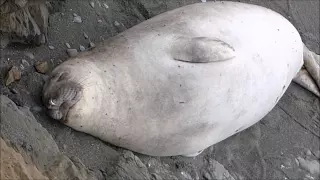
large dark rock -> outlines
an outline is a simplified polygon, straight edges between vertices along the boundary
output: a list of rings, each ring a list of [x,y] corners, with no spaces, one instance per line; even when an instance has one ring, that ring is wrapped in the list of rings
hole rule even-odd
[[[24,158],[17,158],[17,162],[9,166],[14,170],[17,170],[26,175],[22,177],[31,177],[37,169],[50,179],[67,179],[90,180],[94,180],[96,179],[90,170],[89,171],[81,161],[75,157],[69,158],[61,153],[57,145],[48,131],[41,126],[34,117],[27,107],[19,107],[11,100],[5,96],[1,95],[0,99],[1,115],[1,136],[4,140],[5,144],[10,144],[13,148],[17,150],[12,156],[16,157],[20,156]],[[34,166],[27,168],[25,160],[30,164],[35,164],[35,168]],[[5,157],[1,157],[1,161],[4,160]],[[38,173],[37,177],[43,175]],[[19,176],[12,176],[17,178]],[[12,154],[11,151],[8,155]]]
[[[0,0],[0,42],[1,48],[5,48],[9,43],[14,42],[24,43],[29,44],[29,43],[39,45],[45,43],[47,40],[48,16],[48,11],[45,0]]]

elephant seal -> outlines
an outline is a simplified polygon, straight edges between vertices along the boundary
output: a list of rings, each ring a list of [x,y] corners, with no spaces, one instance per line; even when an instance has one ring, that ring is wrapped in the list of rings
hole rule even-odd
[[[62,63],[52,71],[48,82],[44,85],[43,100],[51,117],[78,131],[84,132],[114,145],[139,153],[154,156],[173,156],[178,155],[195,156],[202,150],[231,136],[247,128],[261,120],[276,104],[288,87],[292,80],[296,78],[302,84],[310,80],[304,71],[300,77],[296,76],[304,64],[304,53],[308,60],[307,73],[313,69],[315,60],[303,43],[298,32],[292,24],[279,14],[266,8],[254,5],[228,1],[219,2],[198,3],[182,7],[160,14],[100,43],[93,50],[85,52]]]

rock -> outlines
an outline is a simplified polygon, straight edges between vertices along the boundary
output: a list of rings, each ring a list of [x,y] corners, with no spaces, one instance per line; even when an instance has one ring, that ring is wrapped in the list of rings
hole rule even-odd
[[[78,53],[77,49],[67,49],[67,53],[69,56],[70,57],[74,57],[78,55]]]
[[[35,66],[35,67],[37,71],[38,72],[44,74],[46,74],[49,70],[49,65],[47,61],[45,61],[43,62],[37,63]]]
[[[20,68],[22,72],[25,68],[22,63],[21,65],[20,63]]]
[[[125,153],[120,156],[115,164],[110,168],[106,169],[108,177],[108,179],[113,180],[135,180],[139,179],[140,180],[150,180],[151,176],[148,171],[147,167],[141,162],[141,160],[130,151],[125,151]]]
[[[317,176],[319,176],[320,174],[320,165],[319,161],[315,160],[308,160],[301,158],[303,157],[298,157],[297,159],[299,163],[300,168],[305,170],[311,174]]]
[[[203,178],[206,180],[212,180],[211,175],[207,172],[206,171],[203,175]]]
[[[82,21],[81,17],[75,14],[74,15],[73,22],[76,23],[82,23]],[[76,15],[76,16],[75,17],[75,15]]]
[[[15,4],[16,4],[21,8],[25,6],[27,2],[27,0],[15,0]]]
[[[292,166],[292,164],[291,159],[287,158],[283,161],[283,165],[287,168],[293,167]]]
[[[69,179],[86,180],[96,180],[96,178],[91,171],[88,170],[79,159],[75,157],[71,157],[70,159],[64,155],[60,155],[55,157],[55,158],[50,164],[48,169],[45,173],[49,178],[51,180]]]
[[[51,50],[54,50],[56,48],[53,46],[49,46],[47,47]]]
[[[81,50],[79,51],[83,51],[81,52],[85,51],[85,47],[81,45],[80,45],[79,49]]]
[[[46,42],[47,37],[48,19],[49,12],[48,11],[45,0],[30,1],[24,0],[14,0],[16,1],[10,0],[12,1],[5,1],[1,4],[0,9],[1,15],[0,22],[1,26],[0,27],[1,37],[7,36],[10,40],[9,43],[16,42],[16,43],[31,44],[40,45]],[[8,43],[7,40],[4,44]]]
[[[88,39],[88,35],[84,32],[83,31],[83,36],[86,38],[84,39]]]
[[[147,159],[148,169],[146,166],[141,160],[130,151],[124,149],[124,153],[122,153],[112,165],[112,166],[107,168],[106,171],[106,176],[108,180],[144,180],[168,180],[166,179],[174,180],[178,180],[178,179],[169,169],[170,167],[159,160],[155,158],[151,157],[147,158],[148,160]],[[188,174],[185,175],[189,177]]]
[[[92,42],[90,42],[89,45],[90,48],[94,48],[95,46],[96,45]]]
[[[29,62],[27,60],[23,59],[22,58],[21,63],[26,66],[30,66]]]
[[[101,23],[102,23],[102,19],[101,21],[100,19],[96,22]]]
[[[26,162],[22,155],[14,150],[13,148],[8,146],[6,142],[1,138],[0,137],[1,157],[0,155],[1,161],[1,170],[0,179],[18,179],[31,180],[35,179],[48,180],[48,177],[44,176],[37,168],[32,162],[31,164],[29,159],[28,161],[30,162]]]
[[[95,5],[93,1],[91,1],[90,4],[90,5],[93,9]]]
[[[312,153],[310,149],[309,148],[306,152],[306,156],[310,156],[308,157],[312,156]]]
[[[12,100],[2,94],[0,97],[1,113],[1,137],[9,142],[21,155],[21,156],[32,160],[27,162],[28,168],[21,169],[25,166],[21,158],[17,164],[12,158],[5,164],[10,165],[11,161],[15,165],[11,167],[18,167],[22,164],[22,168],[14,170],[22,175],[29,173],[34,176],[35,168],[36,166],[43,175],[43,177],[39,176],[40,177],[29,178],[29,176],[25,176],[22,178],[16,177],[12,179],[50,179],[54,180],[67,179],[90,180],[96,180],[96,178],[91,171],[88,170],[79,159],[75,157],[69,158],[60,152],[57,145],[47,130],[40,125],[29,110],[27,107],[17,107]],[[23,171],[19,172],[20,169],[28,171]],[[5,147],[1,143],[1,148]],[[10,157],[6,154],[5,158]],[[1,153],[1,159],[3,157]]]
[[[21,78],[21,73],[18,67],[14,66],[8,71],[6,78],[6,86],[10,85],[12,83],[15,81],[20,80]]]
[[[179,173],[182,175],[183,179],[188,180],[192,180],[192,179],[191,175],[183,171]]]
[[[30,59],[34,59],[35,58],[33,54],[34,53],[29,52],[25,52],[24,55],[28,57]]]
[[[69,43],[65,43],[66,46],[69,50],[71,47]]]
[[[22,151],[18,151],[23,155],[30,157],[37,166],[40,171],[45,170],[45,167],[49,162],[52,156],[58,155],[60,152],[57,145],[48,131],[41,126],[34,117],[27,107],[17,107],[15,103],[10,99],[3,95],[0,96],[1,114],[0,113],[1,121],[1,137],[10,141],[10,144],[16,147]],[[33,151],[28,151],[31,147]]]
[[[223,165],[216,161],[212,159],[208,159],[206,162],[204,167],[207,167],[207,170],[203,169],[203,171],[202,173],[204,178],[209,180],[213,179],[226,180],[235,180],[235,178],[230,174],[228,170],[225,169]]]
[[[19,92],[14,88],[10,89],[10,91],[14,94],[19,94]]]
[[[167,180],[167,179],[174,180],[178,180],[178,179],[169,169],[169,165],[164,163],[164,162],[159,161],[158,159],[149,157],[147,163],[144,163],[148,165],[147,166],[148,170],[151,175],[151,176],[155,177],[160,180],[160,179]]]
[[[107,9],[110,7],[105,3],[103,3],[103,6]]]
[[[120,26],[120,23],[116,21],[114,23],[115,26]]]

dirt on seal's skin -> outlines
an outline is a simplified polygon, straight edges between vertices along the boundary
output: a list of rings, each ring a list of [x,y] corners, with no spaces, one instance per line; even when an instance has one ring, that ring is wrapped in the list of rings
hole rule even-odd
[[[45,114],[41,99],[41,89],[49,71],[57,65],[81,51],[87,50],[92,46],[149,18],[171,9],[196,2],[202,2],[198,0],[69,0],[51,0],[46,3],[49,10],[48,41],[45,45],[37,46],[32,46],[17,44],[9,44],[5,49],[0,49],[1,101],[1,137],[18,150],[23,156],[30,157],[37,169],[48,177],[52,177],[58,174],[64,179],[72,178],[85,179],[192,179],[200,180],[227,179],[320,179],[319,174],[320,101],[312,94],[294,83],[292,83],[278,104],[263,120],[252,127],[221,142],[205,150],[202,154],[195,158],[178,157],[152,157],[130,152],[101,141],[91,136],[75,131],[70,128],[50,119]],[[261,0],[239,0],[245,2],[261,5],[272,9],[284,15],[299,31],[303,40],[310,49],[320,54],[319,12],[320,2],[316,0],[279,0],[275,1]],[[21,75],[20,79],[16,72],[10,76],[13,80],[9,85],[5,86],[8,72],[13,66],[17,67]],[[54,167],[63,167],[58,170]]]

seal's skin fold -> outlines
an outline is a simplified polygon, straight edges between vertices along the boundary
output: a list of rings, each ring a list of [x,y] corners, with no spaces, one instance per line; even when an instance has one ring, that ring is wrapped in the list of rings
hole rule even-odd
[[[59,81],[53,78],[47,83],[44,89],[44,103],[48,105],[48,100],[65,84],[74,83],[82,88],[75,91],[82,95],[70,108],[66,115],[65,124],[75,129],[97,137],[112,144],[140,153],[155,156],[169,156],[193,154],[225,139],[249,127],[259,121],[273,108],[284,93],[292,80],[303,65],[303,44],[298,32],[291,23],[279,14],[264,7],[236,2],[208,2],[193,4],[163,13],[139,24],[103,42],[91,51],[82,53],[77,57],[68,60],[53,70],[51,76],[66,72],[67,76]],[[193,42],[192,39],[204,39],[204,41]],[[216,55],[211,58],[210,53]]]

